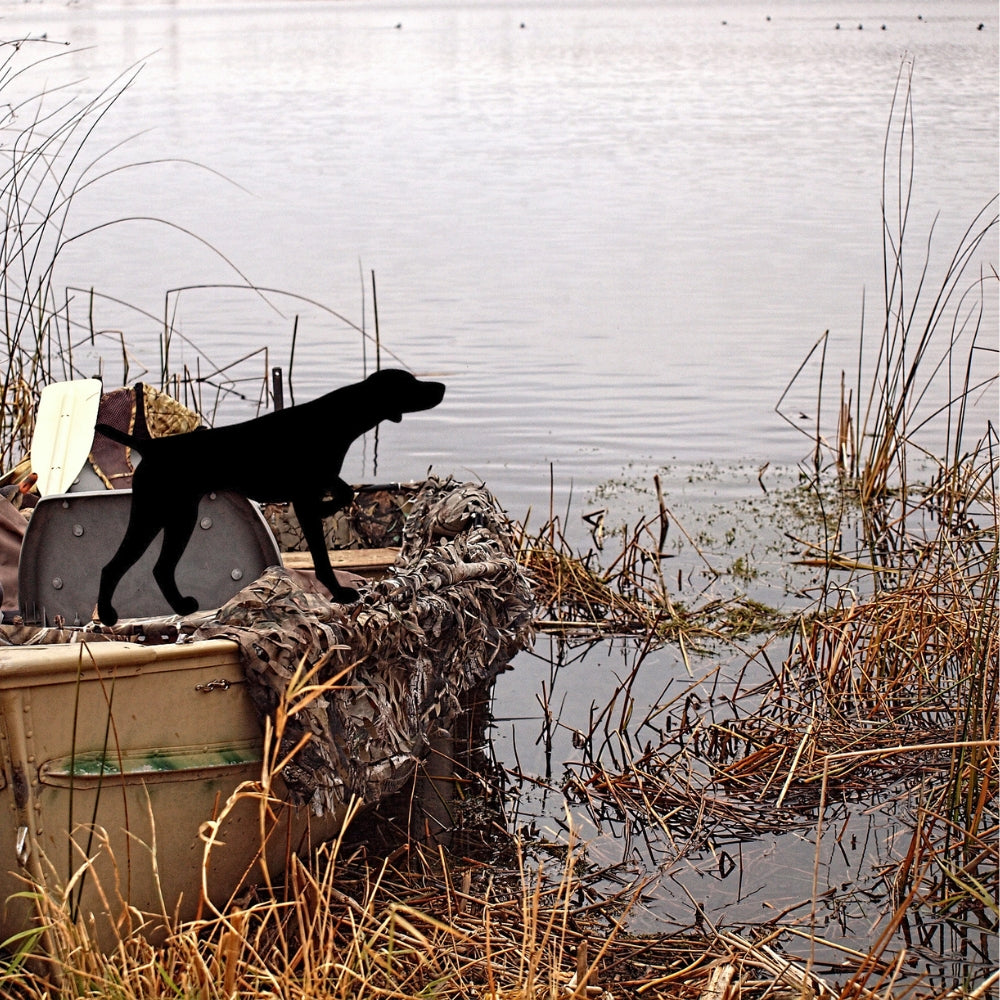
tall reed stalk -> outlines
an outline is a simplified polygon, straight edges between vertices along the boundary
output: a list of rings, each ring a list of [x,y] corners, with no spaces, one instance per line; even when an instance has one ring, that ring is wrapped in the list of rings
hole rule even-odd
[[[217,365],[178,329],[177,310],[182,296],[209,289],[246,290],[284,320],[274,301],[281,298],[313,306],[367,339],[367,332],[333,309],[291,293],[256,286],[234,263],[200,235],[161,217],[122,216],[87,226],[77,223],[79,199],[127,171],[151,167],[155,161],[115,164],[111,159],[127,142],[99,147],[101,126],[137,77],[142,67],[126,71],[91,98],[79,98],[70,87],[33,90],[31,81],[41,76],[50,63],[66,55],[66,47],[39,38],[0,43],[0,208],[5,220],[0,245],[0,362],[5,368],[0,389],[0,472],[29,452],[39,391],[47,382],[106,374],[104,367],[120,363],[121,384],[152,374],[150,381],[205,416],[213,415],[222,396],[246,394],[245,381],[255,382],[259,406],[266,405],[271,371],[267,347],[224,365]],[[67,250],[102,232],[126,224],[144,224],[168,230],[210,252],[234,275],[234,282],[171,289],[165,293],[162,317],[123,301],[105,291],[59,283],[59,265]],[[99,331],[95,317],[99,305],[111,304],[159,330],[159,359],[144,366],[135,363],[124,331]],[[177,343],[197,359],[195,371],[177,361]],[[258,369],[249,377],[233,374],[236,367],[256,360]]]
[[[102,176],[100,155],[86,161],[96,129],[133,80],[134,72],[125,74],[83,104],[59,91],[43,91],[24,97],[19,94],[20,83],[63,52],[32,58],[46,42],[0,42],[0,209],[6,219],[0,244],[0,308],[2,312],[3,359],[7,372],[0,389],[0,469],[27,450],[32,434],[37,391],[52,376],[66,378],[77,374],[71,352],[66,350],[65,325],[67,302],[61,301],[54,283],[54,268],[65,246],[75,237],[68,228],[75,196]]]

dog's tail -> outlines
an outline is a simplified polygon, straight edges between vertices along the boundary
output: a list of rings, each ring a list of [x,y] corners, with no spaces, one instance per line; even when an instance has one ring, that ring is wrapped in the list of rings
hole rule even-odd
[[[144,446],[145,442],[136,438],[129,434],[107,424],[99,423],[95,425],[95,431],[123,445],[130,447],[141,454]]]

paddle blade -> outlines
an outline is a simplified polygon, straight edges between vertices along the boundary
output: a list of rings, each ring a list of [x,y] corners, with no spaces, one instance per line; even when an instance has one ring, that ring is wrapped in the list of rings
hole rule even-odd
[[[96,378],[48,384],[41,392],[30,453],[31,469],[38,474],[37,488],[41,495],[65,492],[81,470],[90,452],[102,391],[102,382]]]

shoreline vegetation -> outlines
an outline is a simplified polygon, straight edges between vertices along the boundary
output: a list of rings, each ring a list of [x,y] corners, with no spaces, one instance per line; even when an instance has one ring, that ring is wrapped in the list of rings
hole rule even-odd
[[[553,512],[537,530],[520,525],[520,559],[535,581],[539,628],[565,647],[613,634],[635,642],[634,669],[572,739],[580,755],[557,792],[596,823],[611,816],[637,837],[655,835],[679,857],[722,836],[750,840],[761,830],[811,831],[816,856],[811,899],[740,929],[712,926],[692,898],[694,918],[683,933],[643,934],[629,926],[656,876],[594,862],[569,819],[562,839],[511,826],[504,801],[511,786],[541,779],[504,770],[489,755],[488,705],[470,714],[451,767],[451,843],[422,835],[421,802],[427,779],[371,817],[358,813],[337,840],[215,911],[207,901],[194,922],[128,911],[113,948],[100,950],[85,915],[72,914],[72,883],[59,891],[24,887],[38,905],[39,925],[2,945],[0,994],[12,997],[470,997],[885,998],[981,998],[996,993],[998,840],[998,439],[992,418],[979,428],[972,406],[984,392],[996,393],[995,344],[982,326],[985,288],[998,274],[968,274],[975,253],[998,229],[995,198],[972,223],[941,280],[903,254],[914,156],[908,68],[904,63],[886,131],[883,215],[885,279],[882,327],[859,337],[858,367],[831,404],[825,393],[825,337],[819,340],[777,402],[777,414],[817,360],[815,411],[799,489],[814,513],[812,538],[788,538],[795,559],[819,574],[822,584],[808,607],[788,611],[755,601],[740,591],[682,603],[664,569],[667,541],[682,536],[713,578],[721,575],[677,517],[658,478],[654,513],[624,530],[606,530],[600,511],[585,516],[594,546],[583,552],[567,539],[579,533]],[[7,370],[0,397],[0,468],[9,469],[29,450],[36,393],[49,380],[77,377],[74,350],[106,339],[70,292],[54,285],[54,263],[70,240],[72,197],[102,177],[101,157],[88,151],[104,113],[128,90],[128,74],[81,108],[56,94],[0,110],[0,189],[6,220],[1,274]],[[877,808],[891,800],[902,816],[893,854],[864,910],[871,940],[867,950],[827,945],[819,886],[820,851],[839,841],[834,803],[851,800]],[[637,700],[633,682],[647,654],[664,643],[677,647],[694,683],[712,682],[713,658],[722,649],[746,659],[746,679],[727,695],[728,717],[705,717],[683,696],[649,705]],[[167,301],[157,377],[163,388],[204,412],[235,386],[225,370],[170,370],[171,312]],[[318,664],[303,664],[303,677],[278,710],[266,745],[275,748],[288,721],[323,689],[311,681]],[[264,835],[273,806],[271,782],[285,764],[270,753],[260,776],[233,797],[258,801]],[[22,42],[0,45],[0,94],[30,68]],[[947,444],[936,452],[921,442],[931,427]],[[211,865],[211,834],[220,816],[205,827],[205,866]],[[124,376],[131,364],[124,334],[117,335]],[[988,351],[994,354],[992,375],[977,377]],[[753,567],[743,564],[729,579],[750,580]]]

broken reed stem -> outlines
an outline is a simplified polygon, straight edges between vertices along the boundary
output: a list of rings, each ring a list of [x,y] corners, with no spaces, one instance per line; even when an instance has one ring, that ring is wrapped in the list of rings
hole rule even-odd
[[[699,607],[687,608],[671,597],[661,566],[667,526],[675,523],[714,577],[719,575],[667,506],[657,477],[659,507],[656,516],[641,520],[622,536],[622,545],[606,564],[594,548],[581,555],[566,539],[558,518],[553,518],[530,536],[524,524],[517,529],[519,563],[529,572],[539,609],[535,624],[541,630],[569,635],[591,632],[620,635],[640,635],[655,643],[673,639],[684,644],[782,629],[788,625],[787,616],[741,597],[724,600],[709,597]]]

